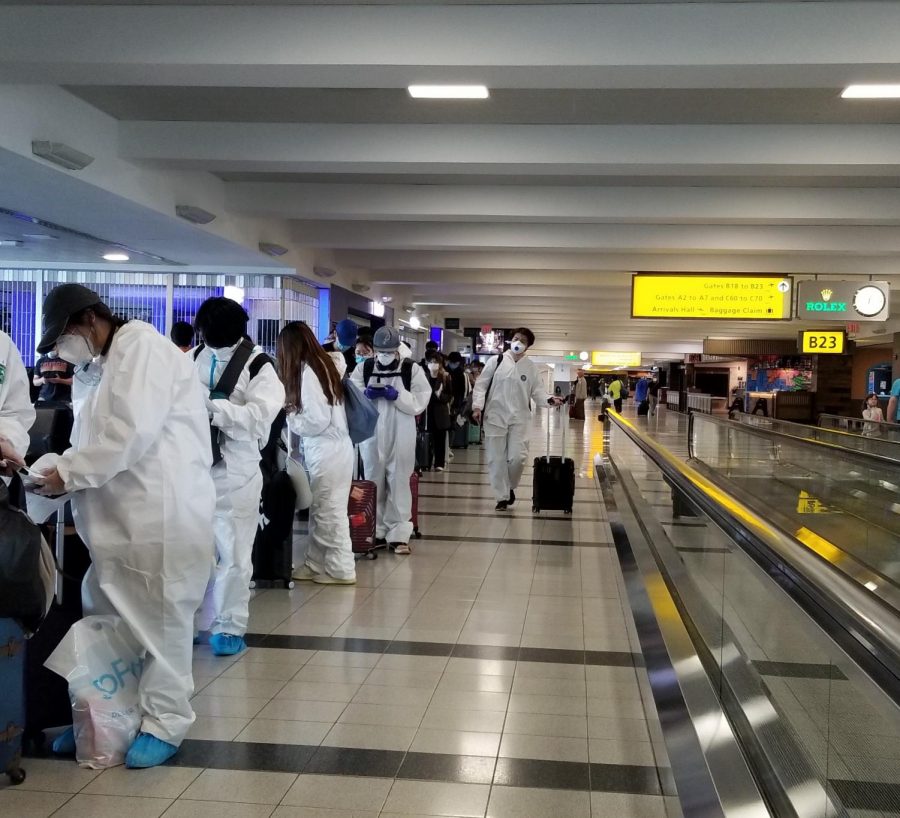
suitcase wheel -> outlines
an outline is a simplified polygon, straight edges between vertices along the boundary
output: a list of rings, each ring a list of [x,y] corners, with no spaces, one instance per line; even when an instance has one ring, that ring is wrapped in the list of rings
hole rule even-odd
[[[572,513],[572,509],[566,509],[565,511],[564,509],[564,514],[571,515]]]
[[[26,780],[26,773],[24,769],[20,768],[15,768],[6,772],[11,785],[20,785]]]
[[[286,587],[290,590],[294,589],[296,583],[292,580],[287,583]]]
[[[367,552],[365,556],[367,560],[375,560],[379,557],[376,551],[372,550],[372,551]]]
[[[532,508],[532,512],[536,514],[539,513],[540,513],[540,508],[537,506],[533,506]]]
[[[421,539],[422,535],[420,530],[416,528],[415,530],[414,528],[414,535],[416,539]]]
[[[256,580],[251,580],[249,585],[250,589],[255,589],[257,585],[257,584]]]

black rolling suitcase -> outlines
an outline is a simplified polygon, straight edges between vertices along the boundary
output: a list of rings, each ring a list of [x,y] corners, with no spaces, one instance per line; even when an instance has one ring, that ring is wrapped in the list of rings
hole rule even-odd
[[[649,400],[645,399],[646,400],[641,401],[637,409],[637,416],[647,416],[649,413]]]
[[[565,419],[562,423],[562,456],[550,456],[550,422],[548,418],[547,441],[547,453],[545,457],[537,457],[534,461],[533,496],[533,512],[538,513],[543,510],[558,510],[568,514],[572,514],[575,486],[575,462],[565,456],[568,423]]]
[[[421,472],[429,470],[433,462],[432,445],[432,440],[431,433],[423,428],[419,427],[416,434],[415,465],[415,470]]]
[[[450,440],[450,449],[464,449],[468,448],[469,442],[469,422],[459,425],[454,418]]]
[[[6,773],[11,784],[21,784],[25,779],[25,772],[21,767],[22,747],[25,723],[24,684],[25,636],[19,625],[13,619],[0,619],[0,684],[4,693],[0,701],[0,773]]]
[[[74,623],[82,618],[81,582],[90,565],[89,552],[72,525],[70,504],[57,514],[54,524],[41,526],[55,554],[58,568],[56,597],[47,615],[36,632],[27,642],[25,656],[26,701],[25,734],[25,745],[29,752],[40,754],[45,750],[44,730],[72,724],[72,715],[67,680],[46,668],[44,664]]]

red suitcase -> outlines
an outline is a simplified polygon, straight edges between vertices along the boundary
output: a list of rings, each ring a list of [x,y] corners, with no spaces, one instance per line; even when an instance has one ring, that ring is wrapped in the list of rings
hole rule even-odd
[[[420,478],[419,472],[415,471],[411,474],[410,482],[410,486],[412,498],[411,511],[411,518],[414,528],[414,535],[418,540],[422,536],[419,528],[418,521],[419,480]]]
[[[373,559],[377,558],[376,543],[377,486],[372,481],[362,480],[354,480],[351,485],[348,506],[348,512],[353,553]]]

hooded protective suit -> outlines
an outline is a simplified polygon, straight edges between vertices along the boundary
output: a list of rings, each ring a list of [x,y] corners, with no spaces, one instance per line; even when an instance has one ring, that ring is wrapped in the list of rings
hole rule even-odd
[[[95,362],[73,382],[75,415],[71,448],[58,460],[58,471],[67,492],[73,492],[72,504],[76,528],[90,550],[92,563],[83,584],[84,614],[115,614],[123,618],[147,653],[139,688],[143,720],[141,730],[175,746],[181,742],[195,718],[189,702],[192,691],[192,615],[201,602],[208,578],[212,550],[214,495],[207,414],[191,360],[150,325],[134,320],[115,332],[108,354]]]
[[[262,479],[260,468],[260,446],[268,437],[272,423],[285,402],[284,388],[272,365],[266,363],[251,380],[249,370],[250,364],[262,351],[254,351],[246,364],[229,399],[206,400],[207,407],[212,416],[212,423],[222,431],[221,442],[222,460],[211,469],[216,491],[215,542],[217,561],[212,589],[214,616],[210,632],[244,636],[249,620],[250,583],[252,576],[252,549],[258,526]],[[238,345],[224,348],[203,347],[194,361],[201,385],[207,396],[220,378]]]
[[[395,364],[383,369],[376,361],[374,373],[376,377],[384,371],[397,373],[391,377],[382,377],[381,382],[393,386],[400,394],[394,402],[381,398],[374,401],[380,415],[375,436],[360,445],[366,477],[377,485],[377,511],[376,536],[391,543],[408,543],[413,532],[410,478],[415,466],[416,424],[415,418],[427,408],[432,392],[427,376],[417,363],[412,364],[411,390],[405,389],[400,374],[399,358]],[[352,380],[361,390],[365,389],[363,366],[358,366],[351,375]]]
[[[537,367],[529,358],[523,356],[518,362],[510,350],[488,362],[475,384],[473,392],[473,408],[484,412],[483,425],[491,482],[497,502],[508,501],[511,491],[518,487],[528,455],[528,428],[532,400],[538,407],[547,407],[552,400],[540,380]]]
[[[301,436],[305,463],[309,473],[312,501],[309,513],[309,546],[304,563],[316,574],[325,574],[338,579],[352,579],[356,576],[347,509],[353,471],[354,449],[349,437],[346,415],[343,404],[329,405],[318,377],[311,367],[304,365],[301,377],[302,410],[287,416],[290,431]],[[342,356],[331,355],[342,378],[346,367]]]
[[[29,447],[29,438],[28,431],[35,421],[35,411],[30,401],[30,392],[27,375],[20,354],[8,335],[0,330],[0,437],[8,440],[12,448],[20,457],[24,457]]]

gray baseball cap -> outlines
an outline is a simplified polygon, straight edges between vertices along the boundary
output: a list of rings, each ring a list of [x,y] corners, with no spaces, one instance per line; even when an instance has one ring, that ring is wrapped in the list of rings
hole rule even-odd
[[[393,327],[385,326],[378,329],[375,333],[373,341],[373,348],[377,351],[396,351],[400,346],[401,342],[399,332]]]
[[[43,319],[44,332],[36,349],[41,355],[52,350],[60,336],[65,330],[71,316],[81,310],[101,303],[101,298],[97,293],[79,284],[62,284],[52,290],[45,299],[43,309]]]

